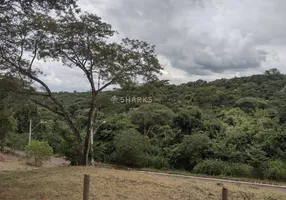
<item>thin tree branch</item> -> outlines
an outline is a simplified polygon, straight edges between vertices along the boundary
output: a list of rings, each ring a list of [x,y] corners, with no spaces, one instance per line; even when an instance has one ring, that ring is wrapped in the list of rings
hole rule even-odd
[[[22,91],[17,90],[15,91],[10,91],[13,93],[21,94],[25,94],[35,96],[49,97],[49,95],[47,94],[42,93],[38,92],[34,92]]]
[[[96,91],[96,94],[100,92],[107,87],[112,84],[117,80],[124,77],[125,76],[120,76],[125,70],[126,72],[126,69],[122,69],[117,75],[118,76],[116,76],[111,80]],[[139,64],[139,61],[133,65],[129,67],[131,69],[135,66]]]
[[[32,66],[37,55],[38,47],[38,43],[36,40],[35,47],[34,54],[32,59],[30,63],[28,69],[30,74],[31,72]]]
[[[113,83],[116,79],[113,79],[107,83],[101,87],[101,88],[96,91],[96,95],[97,94],[107,87]]]
[[[49,97],[49,95],[47,94],[42,93],[38,92],[28,92],[25,94],[36,96]]]
[[[18,60],[18,64],[19,66],[22,59],[24,48],[23,49],[24,43],[25,35],[24,37],[21,41],[21,48],[20,55]]]
[[[87,77],[89,77],[89,73],[87,69],[83,66],[82,65],[81,63],[77,62],[78,61],[74,59],[69,56],[66,52],[62,51],[60,52],[63,53],[66,58],[71,62],[77,66],[85,73]]]

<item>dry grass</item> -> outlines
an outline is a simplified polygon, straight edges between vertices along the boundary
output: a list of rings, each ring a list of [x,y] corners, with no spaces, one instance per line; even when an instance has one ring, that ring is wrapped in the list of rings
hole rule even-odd
[[[27,160],[22,157],[13,155],[11,154],[4,154],[0,153],[0,172],[18,171],[23,171],[37,169],[39,168],[29,165],[27,165]],[[45,162],[44,167],[53,167],[53,165],[48,162]]]
[[[47,168],[25,171],[4,172],[0,173],[0,200],[7,200],[78,200],[82,198],[82,186],[84,174],[91,174],[91,179],[90,194],[91,200],[96,199],[102,200],[109,199],[120,200],[127,199],[150,200],[154,199],[159,200],[163,199],[194,200],[217,200],[221,198],[221,194],[222,184],[207,182],[203,182],[187,179],[166,177],[142,173],[134,171],[128,171],[95,167],[58,167],[56,168]],[[285,194],[277,192],[266,191],[229,185],[223,185],[230,189],[230,199],[237,199],[246,200],[251,199],[264,200],[281,200],[286,199]]]

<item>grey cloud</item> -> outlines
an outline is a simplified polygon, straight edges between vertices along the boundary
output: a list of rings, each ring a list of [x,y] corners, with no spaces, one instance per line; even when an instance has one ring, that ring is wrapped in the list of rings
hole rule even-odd
[[[258,69],[267,58],[268,52],[263,49],[257,47],[261,45],[271,45],[273,42],[286,44],[285,38],[286,32],[285,14],[286,0],[266,1],[268,0],[203,0],[199,1],[181,0],[167,0],[163,1],[155,0],[143,0],[139,1],[131,0],[119,0],[115,1],[107,0],[103,2],[106,6],[104,11],[100,11],[104,19],[110,23],[125,36],[145,40],[157,46],[157,53],[164,56],[169,59],[173,67],[184,70],[190,74],[199,75],[207,75],[211,73],[221,73],[225,71],[242,71],[249,68]],[[104,1],[94,0],[90,4],[95,6]],[[91,6],[89,11],[93,11]],[[88,2],[83,0],[79,2]]]

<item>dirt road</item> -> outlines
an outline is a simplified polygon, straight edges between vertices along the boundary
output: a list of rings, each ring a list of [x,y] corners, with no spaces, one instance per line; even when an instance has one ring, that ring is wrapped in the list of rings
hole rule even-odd
[[[138,172],[150,174],[157,176],[165,176],[177,178],[190,179],[201,181],[213,182],[220,183],[227,183],[236,185],[240,186],[244,186],[249,187],[261,189],[268,189],[276,191],[285,192],[286,194],[286,186],[278,185],[265,184],[259,183],[247,182],[241,181],[237,181],[225,179],[209,178],[205,177],[201,177],[185,175],[173,174],[157,172],[141,171]]]

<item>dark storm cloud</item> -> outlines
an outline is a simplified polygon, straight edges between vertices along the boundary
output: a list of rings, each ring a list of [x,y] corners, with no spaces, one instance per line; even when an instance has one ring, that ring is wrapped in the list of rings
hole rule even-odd
[[[173,67],[181,69],[191,74],[202,75],[212,72],[219,73],[226,71],[239,71],[251,68],[259,68],[263,62],[265,62],[268,54],[267,50],[259,48],[259,46],[265,44],[269,45],[273,42],[286,44],[284,38],[286,31],[284,19],[286,18],[285,10],[286,6],[286,1],[282,0],[269,1],[265,0],[244,0],[240,1],[232,0],[203,0],[199,1],[181,0],[167,0],[163,1],[157,0],[121,0],[111,1],[95,0],[90,4],[105,4],[105,9],[102,13],[105,19],[114,25],[125,36],[145,40],[157,46],[157,53],[164,56],[169,59]]]
[[[115,37],[112,41],[119,41],[120,37],[128,37],[147,41],[156,45],[156,52],[161,63],[164,67],[161,79],[169,79],[171,83],[177,84],[200,79],[207,80],[213,80],[219,78],[230,78],[236,76],[245,76],[257,73],[261,73],[271,68],[277,68],[286,74],[286,66],[286,0],[78,0],[79,6],[85,11],[96,13],[120,32],[120,36]],[[44,79],[55,91],[66,90],[71,91],[75,90],[83,91],[89,89],[89,85],[81,72],[75,69],[68,70],[64,67],[59,67],[60,63],[37,63],[46,75]],[[78,83],[76,89],[74,83]]]

